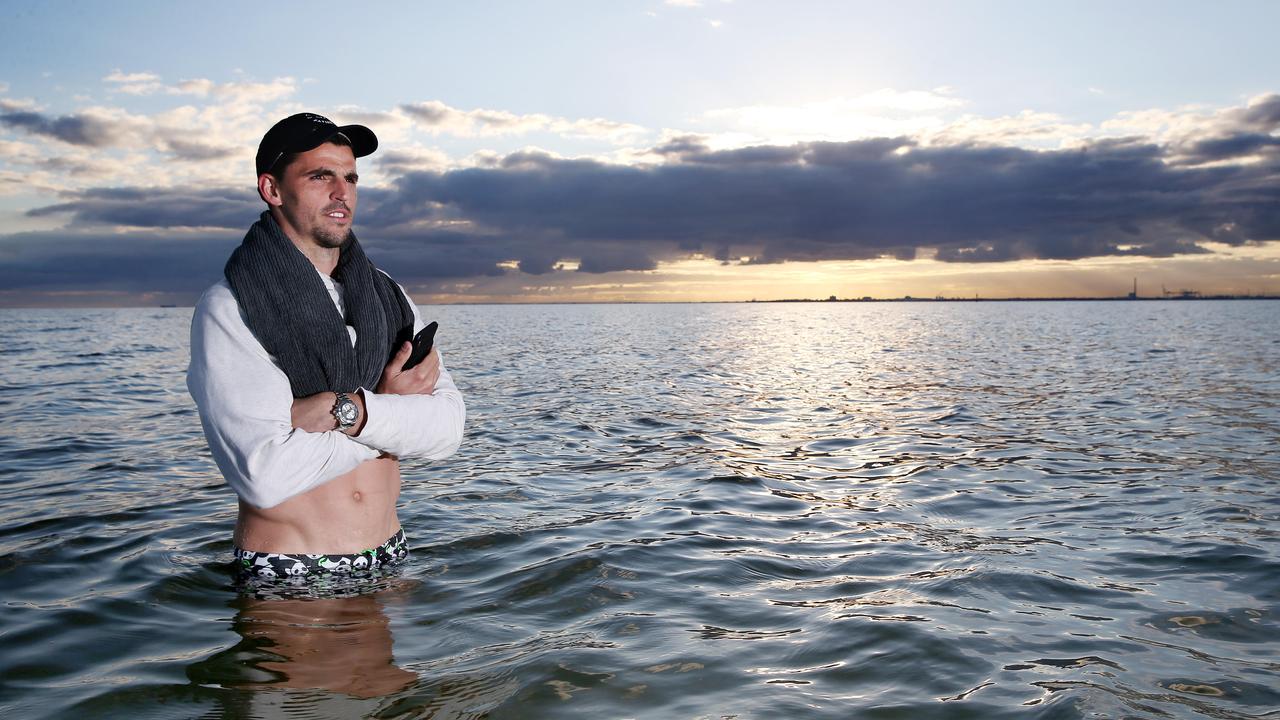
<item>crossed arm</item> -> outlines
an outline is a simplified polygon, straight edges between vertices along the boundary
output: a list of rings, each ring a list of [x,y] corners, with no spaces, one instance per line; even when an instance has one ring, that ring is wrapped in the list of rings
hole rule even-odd
[[[432,395],[440,375],[440,358],[434,347],[421,363],[406,371],[401,369],[411,354],[413,344],[406,341],[384,369],[374,392],[383,395]],[[336,430],[336,419],[332,413],[336,400],[335,392],[323,392],[294,400],[291,409],[291,424],[295,428],[314,433]],[[368,414],[363,392],[358,391],[350,396],[360,409],[358,422],[351,427],[340,431],[352,437],[358,437],[365,426]]]

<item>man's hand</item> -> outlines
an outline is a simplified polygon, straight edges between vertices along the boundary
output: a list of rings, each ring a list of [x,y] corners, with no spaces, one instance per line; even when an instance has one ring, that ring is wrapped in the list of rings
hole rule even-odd
[[[309,432],[319,433],[337,429],[337,420],[332,411],[336,403],[336,393],[326,391],[309,396],[295,399],[291,407],[291,423],[293,427]],[[348,394],[360,409],[359,419],[355,425],[342,432],[351,436],[357,436],[365,423],[365,409],[363,397],[360,392]]]
[[[406,341],[384,369],[380,380],[375,390],[378,394],[397,394],[401,395],[422,394],[431,394],[440,375],[440,363],[438,354],[434,347],[421,363],[406,371],[400,370],[411,355],[412,343]]]

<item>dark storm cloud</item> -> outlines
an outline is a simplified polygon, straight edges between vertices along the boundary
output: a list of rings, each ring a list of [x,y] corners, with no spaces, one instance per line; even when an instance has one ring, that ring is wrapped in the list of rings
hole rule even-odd
[[[582,271],[648,268],[654,260],[694,250],[725,258],[743,254],[731,248],[750,249],[754,262],[913,256],[917,248],[935,248],[941,259],[954,262],[987,262],[1031,258],[1064,259],[1136,254],[1157,257],[1203,251],[1196,243],[1213,240],[1234,244],[1280,239],[1273,162],[1241,166],[1183,167],[1169,165],[1167,148],[1131,139],[1099,141],[1081,149],[1057,151],[981,146],[920,147],[904,138],[713,151],[686,137],[660,147],[668,162],[655,166],[623,166],[530,153],[509,156],[496,166],[437,173],[408,173],[381,203],[385,219],[394,222],[424,215],[462,219],[511,243],[509,258],[522,258],[522,269],[544,272],[559,258],[580,258]],[[1206,142],[1200,152],[1237,153],[1272,145],[1273,139],[1242,134]]]
[[[604,273],[618,271],[636,270],[643,271],[656,269],[657,263],[649,254],[638,248],[619,246],[604,248],[598,248],[582,254],[579,268],[579,272],[596,273]]]
[[[357,233],[365,250],[374,263],[392,273],[401,283],[410,283],[421,280],[436,280],[483,276],[497,276],[506,272],[497,264],[510,260],[509,249],[517,244],[512,239],[499,237],[479,238],[470,234],[447,230],[429,230],[394,228],[380,228],[366,223]]]
[[[148,228],[240,228],[242,232],[266,206],[251,189],[225,189],[205,191],[165,190],[130,188],[104,188],[86,191],[65,202],[29,210],[26,214],[33,217],[66,215],[72,227],[85,227],[107,225],[123,225]]]
[[[0,237],[0,254],[6,258],[0,264],[0,288],[52,292],[68,291],[165,292],[185,294],[193,301],[203,289],[220,278],[228,256],[244,233],[211,233],[178,238],[156,233],[117,234],[98,232],[80,233],[57,231],[22,233]]]
[[[0,123],[7,127],[22,130],[31,134],[53,138],[69,144],[96,148],[108,146],[115,140],[116,135],[115,128],[109,123],[97,118],[75,115],[52,117],[37,112],[27,111],[0,112]]]
[[[548,248],[527,248],[517,259],[517,267],[521,272],[532,275],[542,275],[554,271],[558,266],[562,254],[558,249]]]
[[[1271,151],[1275,148],[1280,148],[1280,138],[1261,133],[1244,133],[1198,141],[1186,148],[1185,155],[1179,160],[1185,164],[1198,164],[1235,159]]]
[[[562,261],[576,261],[582,273],[653,269],[661,262],[699,252],[727,263],[765,263],[886,257],[910,260],[923,251],[952,263],[988,263],[1030,258],[1070,260],[1104,256],[1164,257],[1205,253],[1207,241],[1238,245],[1280,240],[1280,146],[1273,132],[1280,127],[1280,95],[1223,114],[1212,134],[1167,146],[1139,138],[1100,140],[1077,149],[1046,151],[987,145],[922,146],[908,137],[712,150],[694,136],[675,138],[650,151],[660,164],[626,166],[525,151],[480,166],[442,172],[412,171],[399,164],[390,187],[361,189],[357,230],[371,258],[407,286],[502,273],[513,261],[522,273],[537,275],[553,272]],[[66,229],[35,236],[0,236],[0,276],[9,288],[85,283],[130,288],[161,282],[196,292],[219,274],[226,255],[264,207],[250,186],[232,189],[155,190],[134,188],[90,190],[28,213],[34,217],[66,218]],[[113,225],[149,229],[138,233],[107,232]],[[205,240],[162,240],[209,232]]]

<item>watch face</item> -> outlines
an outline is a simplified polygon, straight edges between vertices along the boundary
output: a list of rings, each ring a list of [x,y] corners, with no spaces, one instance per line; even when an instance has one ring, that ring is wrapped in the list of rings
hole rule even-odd
[[[339,393],[338,401],[332,411],[333,414],[337,420],[339,429],[345,429],[354,426],[359,416],[359,407],[348,397]]]
[[[343,423],[352,423],[357,419],[358,413],[358,408],[353,401],[348,401],[339,405],[338,412]]]

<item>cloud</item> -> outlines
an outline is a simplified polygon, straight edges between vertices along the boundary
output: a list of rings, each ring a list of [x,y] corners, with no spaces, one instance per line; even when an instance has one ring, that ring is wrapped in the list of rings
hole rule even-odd
[[[932,145],[952,145],[973,143],[1051,149],[1076,146],[1096,134],[1095,128],[1086,123],[1068,123],[1060,115],[1026,110],[1016,114],[990,118],[985,118],[972,115],[964,115],[941,126],[921,134],[921,138],[924,143]]]
[[[297,84],[293,78],[284,77],[265,82],[249,81],[219,83],[203,78],[182,80],[171,84],[164,83],[160,75],[148,72],[125,73],[118,69],[103,78],[116,91],[133,95],[144,95],[161,94],[219,98],[234,103],[256,102],[265,103],[279,100],[294,94]]]
[[[409,172],[418,171],[442,171],[454,164],[448,155],[442,151],[409,146],[403,149],[392,149],[380,152],[370,160],[382,171],[393,176],[399,176]]]
[[[33,111],[11,111],[0,113],[0,123],[6,127],[21,130],[33,135],[48,137],[69,144],[97,148],[109,146],[117,141],[119,134],[117,125],[109,119],[86,113],[60,116],[52,116]]]
[[[37,147],[29,143],[0,140],[0,157],[4,157],[7,161],[29,165],[36,164],[43,158]]]
[[[206,139],[206,133],[188,123],[169,122],[178,118],[134,116],[122,111],[105,108],[90,108],[72,115],[54,116],[34,111],[0,112],[0,125],[34,136],[52,139],[71,146],[98,151],[113,149],[136,150],[152,150],[179,161],[202,162],[231,158],[245,149]],[[51,168],[60,163],[67,168],[101,164],[101,157],[86,165],[85,159],[45,153],[46,157],[40,164]],[[12,162],[30,161],[26,155],[7,158]]]
[[[64,190],[85,188],[104,164],[115,163],[116,182],[123,186],[142,183],[179,184],[186,182],[225,183],[252,170],[247,163],[265,127],[264,113],[284,112],[269,109],[296,91],[293,79],[218,83],[199,78],[166,85],[157,73],[115,71],[103,78],[106,85],[136,94],[161,93],[183,97],[183,104],[151,112],[132,112],[129,105],[83,107],[62,115],[48,112],[32,101],[0,98],[0,140],[30,138],[43,158],[33,163],[28,154],[4,157],[0,167],[24,165],[50,171],[32,178],[43,189]],[[401,126],[408,127],[409,119],[401,117]]]
[[[167,229],[206,228],[245,229],[265,206],[255,194],[240,189],[199,190],[124,188],[100,188],[71,194],[67,201],[29,210],[26,214],[31,217],[65,216],[72,228],[97,228],[122,226],[134,228]]]
[[[153,73],[146,72],[138,73],[125,73],[117,69],[103,78],[105,82],[120,84],[153,83],[157,83],[161,80],[160,76]]]
[[[1152,109],[1119,113],[1117,117],[1101,123],[1099,130],[1115,136],[1141,136],[1169,147],[1172,158],[1185,151],[1194,155],[1195,146],[1207,140],[1229,138],[1243,134],[1271,134],[1280,129],[1280,94],[1269,93],[1254,97],[1243,106],[1218,109],[1192,106],[1174,110]]]
[[[1240,134],[1222,136],[1195,142],[1188,146],[1183,161],[1195,164],[1210,163],[1275,152],[1280,146],[1280,137],[1262,133],[1242,133]]]
[[[40,109],[37,103],[31,99],[22,99],[0,98],[0,112],[6,112],[32,111]]]
[[[267,82],[252,82],[210,83],[206,80],[198,81],[201,91],[232,104],[244,106],[253,111],[260,112],[262,104],[279,101],[292,96],[297,91],[297,83],[292,77],[281,77]]]
[[[1175,160],[1185,164],[1203,164],[1234,160],[1270,158],[1274,160],[1280,150],[1280,138],[1273,134],[1280,128],[1280,94],[1269,94],[1254,98],[1245,106],[1215,113],[1208,121],[1200,124],[1196,133],[1185,132],[1174,142]]]
[[[1253,130],[1259,132],[1271,132],[1280,127],[1280,94],[1267,94],[1251,99],[1245,108],[1231,109],[1223,114],[1227,121],[1242,130]]]
[[[1280,191],[1271,180],[1277,164],[1190,169],[1166,164],[1167,149],[1140,141],[1100,140],[1077,149],[1049,151],[983,146],[923,146],[908,138],[710,150],[685,137],[655,150],[669,159],[657,166],[632,167],[532,153],[509,156],[498,166],[404,175],[378,205],[388,219],[429,212],[471,227],[475,243],[504,243],[508,257],[522,259],[521,270],[544,271],[560,259],[580,258],[582,272],[653,268],[653,262],[695,252],[725,256],[750,255],[754,262],[910,257],[923,247],[947,262],[989,262],[1036,258],[1071,260],[1091,257],[1137,255],[1159,257],[1206,252],[1205,243],[1243,244],[1280,240]]]
[[[578,272],[593,273],[602,273],[637,270],[654,270],[657,266],[656,261],[642,248],[619,245],[597,248],[583,254],[578,267]]]
[[[161,141],[160,148],[172,155],[174,159],[192,161],[203,161],[227,158],[236,154],[239,150],[233,147],[216,145],[188,139],[170,137]]]
[[[357,229],[371,257],[408,286],[517,274],[563,278],[568,266],[581,275],[661,270],[665,263],[696,257],[748,264],[928,257],[947,263],[976,265],[1028,259],[1062,260],[1203,255],[1229,247],[1280,241],[1280,141],[1280,96],[1267,95],[1239,107],[1164,118],[1158,136],[1082,137],[1074,146],[1036,149],[994,139],[1026,135],[1028,128],[1059,124],[1054,116],[1014,116],[1004,136],[991,128],[950,135],[899,135],[852,140],[717,146],[705,135],[669,133],[645,152],[647,163],[625,164],[558,155],[533,148],[502,155],[475,156],[470,165],[451,164],[443,153],[418,147],[388,148],[372,159],[389,183],[361,189]],[[14,286],[71,287],[82,280],[100,289],[143,287],[154,267],[166,267],[165,288],[196,292],[218,273],[226,254],[263,207],[250,187],[145,188],[136,186],[79,190],[26,213],[34,220],[65,223],[61,230],[0,237],[0,277]],[[548,121],[497,111],[460,111],[439,102],[397,109],[421,123],[514,126]],[[944,102],[947,93],[880,96],[877,102],[906,106]],[[220,145],[180,147],[176,136],[163,139],[172,155],[216,155]],[[32,163],[39,155],[29,144],[3,145]],[[179,259],[181,247],[197,249],[191,260]],[[40,129],[57,119],[37,113]],[[116,281],[93,269],[109,268]]]
[[[145,232],[123,235],[98,231],[74,232],[58,231],[22,233],[0,237],[0,251],[6,258],[0,265],[0,286],[10,291],[36,292],[103,291],[130,293],[162,292],[179,294],[192,300],[206,287],[218,279],[227,257],[243,235],[209,233],[178,236]]]
[[[118,167],[92,149],[76,149],[60,154],[52,154],[39,143],[0,140],[0,156],[11,170],[0,167],[0,194],[25,193],[56,193],[53,184],[68,178],[87,183],[110,181],[118,176]]]
[[[163,89],[160,76],[150,72],[132,73],[125,73],[120,70],[116,69],[102,80],[113,85],[114,89],[127,94],[138,95],[148,95]]]
[[[407,135],[413,126],[413,119],[399,109],[394,109],[390,111],[372,111],[353,106],[341,106],[336,108],[331,118],[340,124],[362,124],[373,128],[382,142],[392,138],[407,139]]]
[[[414,119],[419,126],[434,134],[447,134],[464,137],[484,137],[527,134],[534,132],[552,132],[571,137],[596,138],[616,142],[621,142],[645,133],[645,129],[637,125],[600,118],[570,119],[539,114],[518,114],[503,110],[479,109],[466,111],[451,107],[440,101],[434,100],[417,103],[400,105],[399,109]]]

